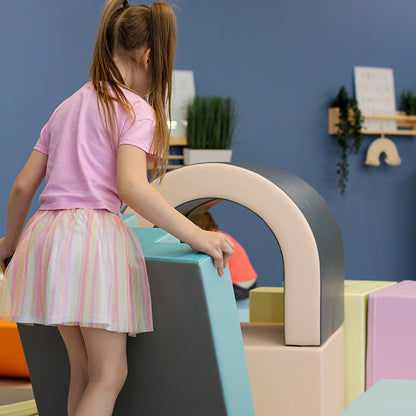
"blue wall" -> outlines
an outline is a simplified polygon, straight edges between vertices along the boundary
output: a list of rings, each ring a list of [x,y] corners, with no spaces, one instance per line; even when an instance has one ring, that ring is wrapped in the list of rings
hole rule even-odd
[[[416,278],[416,138],[394,138],[403,162],[399,167],[368,168],[364,164],[365,154],[372,138],[366,136],[360,153],[350,160],[350,179],[345,197],[340,197],[334,168],[340,154],[334,139],[327,134],[327,109],[329,99],[335,96],[342,84],[353,94],[353,65],[393,67],[397,97],[405,89],[416,91],[416,43],[414,19],[416,8],[415,0],[375,0],[339,2],[331,0],[272,1],[222,0],[178,0],[179,43],[176,68],[195,70],[197,93],[231,95],[239,102],[242,115],[234,148],[234,161],[257,163],[280,167],[297,175],[314,187],[325,199],[337,218],[344,238],[346,262],[346,279],[400,280]],[[87,80],[94,39],[103,0],[74,0],[67,2],[25,0],[17,3],[3,1],[0,18],[1,86],[0,136],[1,148],[0,187],[4,202],[0,206],[0,235],[5,231],[6,200],[15,177],[28,156],[41,128],[56,105]],[[232,234],[245,246],[260,277],[260,284],[275,285],[282,282],[282,262],[278,247],[271,234],[258,218],[240,207],[224,202],[213,209],[222,229]],[[34,200],[32,213],[39,205]]]

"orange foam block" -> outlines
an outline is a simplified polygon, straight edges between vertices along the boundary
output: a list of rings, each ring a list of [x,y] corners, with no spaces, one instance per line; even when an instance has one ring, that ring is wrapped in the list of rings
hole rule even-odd
[[[274,416],[278,415],[293,416],[305,415],[310,416],[338,416],[344,409],[344,329],[342,325],[322,346],[289,346],[284,344],[284,324],[273,324],[243,323],[241,327],[255,408],[256,416]]]
[[[16,323],[7,321],[0,321],[0,377],[10,377],[29,378],[29,373]]]

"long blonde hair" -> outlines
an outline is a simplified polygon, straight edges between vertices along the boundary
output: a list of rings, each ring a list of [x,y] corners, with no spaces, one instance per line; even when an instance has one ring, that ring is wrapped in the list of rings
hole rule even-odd
[[[124,80],[113,58],[115,52],[126,58],[134,59],[134,53],[143,46],[150,48],[150,56],[152,76],[152,83],[148,101],[154,110],[156,123],[151,152],[155,155],[152,173],[153,178],[157,176],[161,179],[166,170],[167,160],[169,149],[169,131],[167,120],[166,109],[170,118],[171,112],[172,74],[176,50],[177,34],[176,18],[171,8],[163,2],[154,3],[150,6],[144,5],[129,5],[128,1],[118,0],[108,0],[104,8],[99,27],[90,72],[90,78],[97,92],[97,98],[101,116],[113,150],[117,150],[119,137],[117,136],[118,124],[115,114],[114,102],[118,102],[127,113],[135,120],[135,114],[132,106],[125,96],[120,85],[124,85]]]

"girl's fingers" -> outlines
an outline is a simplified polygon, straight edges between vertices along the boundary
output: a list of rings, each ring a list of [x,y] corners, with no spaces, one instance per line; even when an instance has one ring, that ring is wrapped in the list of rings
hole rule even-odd
[[[216,267],[220,276],[223,276],[224,272],[224,265],[222,259],[222,255],[221,258],[214,259],[214,267]]]
[[[222,251],[218,248],[213,248],[211,252],[206,254],[212,255],[210,256],[212,257],[214,266],[217,270],[219,275],[222,276],[223,274],[223,267],[224,269],[223,262],[223,258]]]
[[[213,260],[214,266],[218,270],[218,274],[222,276],[225,268],[229,259],[233,253],[233,249],[234,245],[232,241],[224,235],[216,232],[208,231],[203,230],[199,229],[199,233],[197,235],[202,237],[201,239],[191,246],[198,251],[201,251],[211,256]]]
[[[223,250],[223,260],[226,262],[231,258],[233,254],[233,251],[230,247],[229,249]]]
[[[234,247],[234,243],[227,237],[228,236],[222,235],[228,244],[231,249],[235,248]]]
[[[222,254],[223,266],[226,267],[229,259],[232,257],[233,253],[233,246],[227,245],[223,248]]]
[[[225,238],[226,241],[222,242],[222,245],[220,249],[217,249],[215,256],[213,256],[214,261],[214,265],[217,269],[220,276],[223,276],[224,272],[224,268],[228,266],[227,265],[229,259],[233,254],[233,249],[234,245],[233,244],[229,239]]]

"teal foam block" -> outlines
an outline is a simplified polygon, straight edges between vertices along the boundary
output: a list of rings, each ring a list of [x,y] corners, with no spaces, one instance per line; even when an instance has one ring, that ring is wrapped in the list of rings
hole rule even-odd
[[[210,257],[192,251],[188,245],[184,244],[160,229],[134,229],[140,240],[146,260],[152,297],[155,332],[128,337],[127,348],[129,371],[127,380],[117,400],[113,415],[118,416],[179,416],[188,415],[209,416],[254,416],[255,414],[238,315],[230,277],[228,272],[222,277],[218,276]],[[19,330],[30,374],[35,397],[40,416],[54,416],[65,413],[69,369],[64,346],[56,328],[52,327],[19,325]]]
[[[155,333],[149,335],[149,348],[145,353],[151,361],[152,349],[150,338],[154,338],[155,343],[159,343],[158,336],[162,339],[164,335],[158,332],[158,320],[162,318],[166,322],[160,322],[168,337],[167,342],[177,344],[178,351],[182,351],[185,345],[189,349],[185,354],[188,358],[188,363],[182,364],[178,361],[172,364],[170,354],[165,354],[172,371],[177,371],[185,380],[184,385],[185,391],[177,391],[175,401],[179,404],[181,395],[194,395],[198,403],[202,390],[211,389],[212,395],[202,407],[200,402],[195,408],[182,408],[182,413],[177,409],[175,414],[197,414],[239,416],[250,416],[255,414],[239,319],[229,272],[226,268],[224,276],[220,277],[213,266],[211,257],[192,251],[187,244],[181,244],[177,239],[160,229],[133,228],[141,243],[148,267],[153,301]],[[173,322],[177,313],[185,319],[199,319],[194,328],[186,329],[187,322]],[[223,405],[218,405],[216,409],[211,408],[219,392],[220,388],[224,401]],[[152,410],[149,415],[162,414],[162,408]],[[155,268],[166,268],[166,273],[156,273]],[[162,354],[155,354],[154,359],[160,362]],[[196,376],[199,372],[201,377],[199,387]],[[168,404],[166,414],[173,411]],[[139,336],[132,343],[141,343]],[[210,374],[215,367],[217,374]],[[172,328],[177,325],[176,335]],[[158,407],[161,397],[157,397]]]
[[[395,415],[400,416],[416,416],[416,380],[391,380],[383,379],[374,384],[370,389],[351,404],[342,414],[342,416],[391,416]]]
[[[236,301],[236,302],[239,318],[240,323],[246,322],[245,323],[249,322],[249,298],[248,298],[240,300]]]
[[[134,227],[138,227],[136,216],[135,214],[123,214],[122,218],[124,222],[128,225],[133,228]]]

